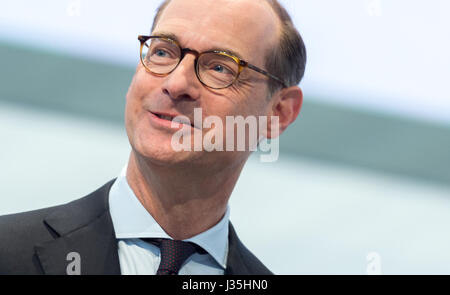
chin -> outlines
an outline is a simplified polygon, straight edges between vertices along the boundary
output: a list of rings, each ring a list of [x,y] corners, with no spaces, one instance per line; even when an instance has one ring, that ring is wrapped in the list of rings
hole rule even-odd
[[[171,166],[176,165],[178,166],[191,165],[199,160],[200,152],[184,151],[175,151],[171,146],[171,140],[147,140],[138,141],[132,144],[133,150],[138,156],[146,161],[159,166]]]

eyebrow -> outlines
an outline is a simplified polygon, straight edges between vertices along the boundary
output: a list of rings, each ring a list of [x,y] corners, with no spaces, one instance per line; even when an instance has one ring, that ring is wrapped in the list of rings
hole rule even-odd
[[[168,38],[180,43],[179,38],[174,34],[170,32],[165,32],[161,31],[159,32],[155,32],[152,34],[150,35],[155,36],[159,36]],[[228,48],[223,48],[213,47],[204,51],[220,51],[225,52],[232,55],[237,57],[242,60],[241,55],[237,52]]]

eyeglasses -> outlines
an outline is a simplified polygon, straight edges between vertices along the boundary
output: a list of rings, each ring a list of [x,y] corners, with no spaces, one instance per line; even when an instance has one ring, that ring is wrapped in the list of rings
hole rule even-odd
[[[182,48],[177,41],[161,36],[145,36],[139,35],[138,38],[141,44],[140,49],[140,58],[143,65],[148,71],[158,76],[165,76],[174,71],[184,57],[186,53],[192,53],[196,56],[195,63],[195,69],[197,77],[201,83],[207,87],[214,89],[223,89],[232,85],[239,77],[244,68],[249,68],[281,83],[283,87],[287,87],[281,79],[233,55],[226,52],[214,50],[200,53],[194,50],[187,48]]]

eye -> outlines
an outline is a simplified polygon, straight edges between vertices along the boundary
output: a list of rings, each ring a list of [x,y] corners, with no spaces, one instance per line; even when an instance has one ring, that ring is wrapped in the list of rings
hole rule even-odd
[[[223,72],[224,71],[224,67],[220,65],[217,65],[212,69],[218,72]]]
[[[211,67],[212,70],[218,73],[227,74],[233,74],[233,72],[225,66],[221,64],[216,64]]]
[[[155,55],[159,57],[166,57],[167,53],[167,52],[161,49],[157,49],[159,50],[156,50]]]

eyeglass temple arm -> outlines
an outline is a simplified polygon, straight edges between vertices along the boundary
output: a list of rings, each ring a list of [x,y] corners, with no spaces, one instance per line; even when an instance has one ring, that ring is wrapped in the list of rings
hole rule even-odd
[[[251,69],[262,74],[267,76],[279,82],[286,88],[287,86],[281,79],[271,74],[266,71],[259,68],[248,63],[246,63],[246,66]]]
[[[151,38],[148,36],[139,35],[138,38],[138,39],[140,42],[144,42],[148,40],[149,39]]]

